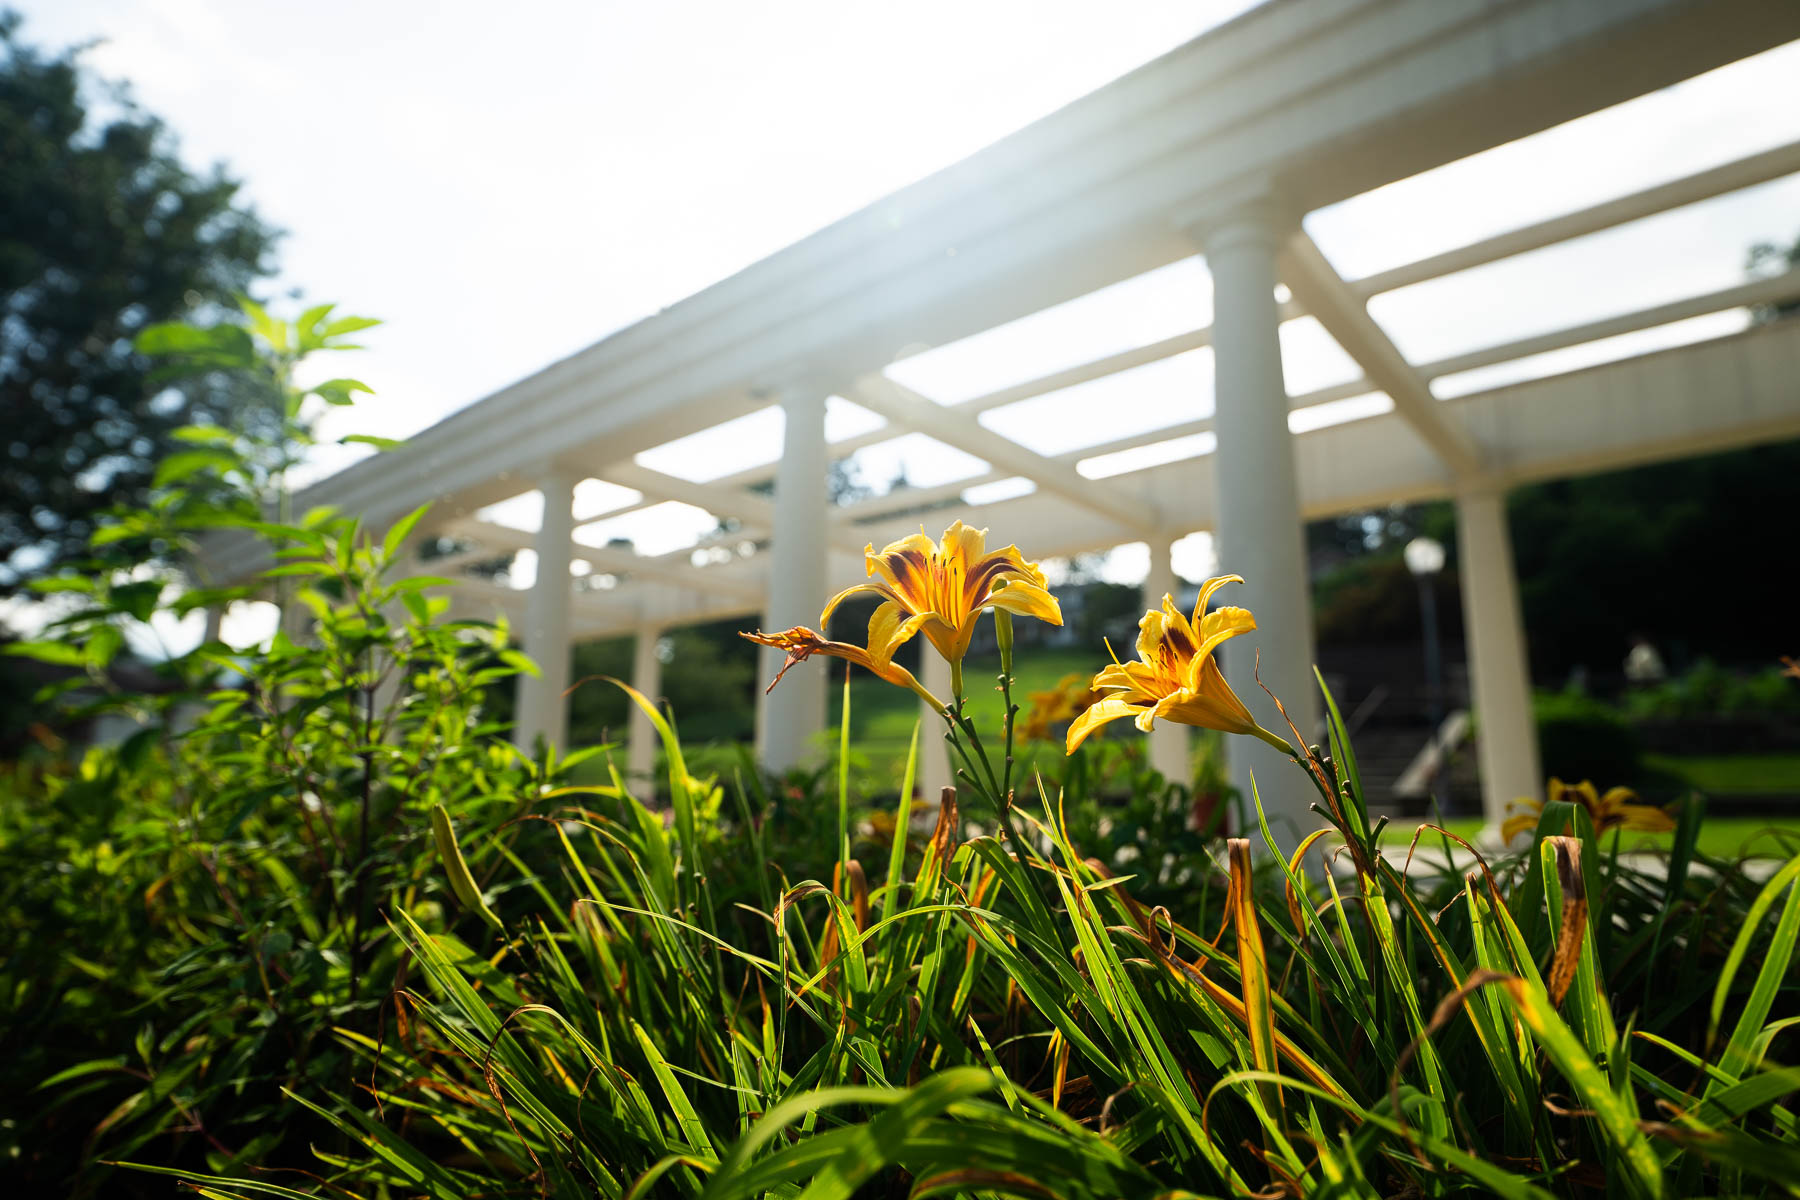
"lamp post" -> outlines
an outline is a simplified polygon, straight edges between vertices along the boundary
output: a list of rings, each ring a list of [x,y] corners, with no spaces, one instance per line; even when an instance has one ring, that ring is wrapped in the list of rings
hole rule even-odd
[[[1440,635],[1437,621],[1435,581],[1445,565],[1446,555],[1444,546],[1435,539],[1423,536],[1414,539],[1405,546],[1403,554],[1406,565],[1419,587],[1423,631],[1428,708],[1431,730],[1432,756],[1430,778],[1430,794],[1439,817],[1445,816],[1443,754],[1440,738],[1444,716]]]

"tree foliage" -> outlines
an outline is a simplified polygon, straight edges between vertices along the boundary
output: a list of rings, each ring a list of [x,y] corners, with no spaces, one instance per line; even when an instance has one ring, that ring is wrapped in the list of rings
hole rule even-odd
[[[82,554],[97,515],[117,505],[143,502],[175,429],[201,420],[227,421],[234,395],[197,384],[155,390],[148,358],[133,346],[133,337],[154,323],[219,308],[269,270],[276,234],[239,200],[239,183],[219,168],[196,174],[182,164],[166,126],[82,68],[79,48],[48,53],[20,39],[18,14],[0,11],[0,321],[0,411],[7,416],[0,461],[0,595]]]
[[[1616,673],[1634,635],[1650,638],[1677,669],[1706,655],[1730,663],[1768,663],[1795,649],[1790,601],[1765,581],[1784,567],[1782,550],[1768,538],[1768,522],[1800,510],[1800,442],[1789,442],[1520,487],[1508,497],[1508,518],[1533,669],[1541,680],[1557,682],[1579,667],[1605,674]],[[1457,562],[1454,509],[1449,501],[1438,501],[1356,514],[1309,526],[1309,548],[1342,560],[1315,579],[1315,609],[1322,644],[1398,642],[1419,636],[1417,589],[1400,560],[1405,541],[1424,533],[1445,542],[1451,562],[1440,582],[1440,614],[1455,633]],[[1708,607],[1704,619],[1694,619],[1702,592]]]

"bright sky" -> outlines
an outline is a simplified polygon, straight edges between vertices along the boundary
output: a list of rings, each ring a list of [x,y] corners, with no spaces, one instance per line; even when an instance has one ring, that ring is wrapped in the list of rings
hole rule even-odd
[[[1248,1],[1143,0],[1104,7],[1085,0],[919,0],[902,7],[801,0],[762,3],[548,0],[502,8],[458,0],[325,0],[303,7],[236,0],[23,0],[26,37],[47,45],[104,37],[88,61],[170,122],[190,163],[226,160],[264,216],[287,230],[279,285],[386,320],[349,371],[381,393],[355,414],[354,430],[401,437],[1040,117],[1248,7]],[[1800,137],[1800,43],[1310,215],[1306,225],[1337,268],[1353,278]],[[1376,298],[1371,312],[1419,362],[1740,282],[1748,245],[1800,235],[1800,178],[1793,177],[1560,246]],[[1193,259],[889,368],[894,377],[946,403],[1207,323],[1211,307],[1204,263]],[[1061,453],[1211,413],[1211,355],[1204,350],[982,415],[983,423],[1045,453]],[[1443,396],[1731,329],[1744,318],[1728,314],[1439,383]],[[679,456],[650,452],[642,461],[700,479],[774,458],[780,415],[767,411]],[[855,461],[877,486],[903,468],[916,485],[982,476],[987,465],[916,434],[862,450]],[[1356,375],[1338,346],[1307,318],[1283,329],[1290,392],[1309,391]],[[583,537],[632,536],[644,552],[682,547],[710,520],[674,508],[584,529]],[[1191,442],[1080,464],[1096,477],[1204,445]],[[870,415],[839,402],[832,415],[834,438],[868,429]],[[1116,555],[1106,573],[1135,579],[1146,561],[1140,550]],[[1206,570],[1207,547],[1193,542],[1176,566],[1190,576]],[[1349,402],[1335,420],[1380,409],[1379,397]],[[535,524],[527,501],[499,515]],[[595,492],[590,513],[618,505]],[[1096,399],[1110,416],[1094,430]]]

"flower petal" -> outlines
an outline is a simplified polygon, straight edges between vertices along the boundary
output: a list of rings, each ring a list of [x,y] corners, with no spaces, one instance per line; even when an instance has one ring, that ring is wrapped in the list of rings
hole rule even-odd
[[[1244,583],[1243,577],[1234,574],[1211,578],[1204,582],[1199,591],[1192,622],[1197,626],[1205,615],[1208,602],[1213,594],[1226,583]]]
[[[933,613],[910,615],[900,603],[890,600],[877,607],[871,617],[868,629],[868,652],[872,661],[882,668],[890,663],[898,647],[912,638],[927,621],[933,619]]]
[[[842,601],[854,594],[867,591],[881,595],[892,601],[895,597],[884,583],[860,583],[843,590],[831,598],[822,611],[819,623],[822,629],[827,626],[832,614]]]
[[[957,519],[944,533],[940,543],[942,556],[947,564],[956,564],[961,566],[966,575],[972,574],[974,566],[985,554],[986,529],[979,529],[967,526]]]
[[[931,567],[936,548],[930,538],[922,532],[891,543],[878,553],[871,548],[865,551],[866,568],[870,576],[879,575],[888,586],[883,589],[891,598],[899,601],[913,612],[923,611],[931,607]]]
[[[1187,681],[1189,687],[1197,687],[1204,665],[1210,663],[1217,665],[1213,655],[1218,646],[1229,639],[1254,630],[1257,626],[1254,617],[1246,608],[1223,607],[1206,615],[1201,623],[1199,648],[1188,670]]]
[[[1185,616],[1166,600],[1163,608],[1148,610],[1140,620],[1137,647],[1140,660],[1157,672],[1178,683],[1185,676],[1188,663],[1197,649],[1198,639]]]
[[[1113,695],[1104,698],[1092,705],[1071,724],[1066,741],[1066,752],[1072,754],[1094,729],[1108,722],[1137,714],[1141,709],[1121,696]]]
[[[1060,626],[1063,622],[1059,601],[1046,589],[1036,584],[1014,579],[1004,588],[988,597],[987,604],[995,608],[1002,608],[1015,614],[1034,617],[1047,623]]]
[[[1209,659],[1203,659],[1195,687],[1175,692],[1170,699],[1180,698],[1178,702],[1160,704],[1158,715],[1177,722],[1237,734],[1251,733],[1257,728],[1255,720],[1224,678],[1216,663]]]

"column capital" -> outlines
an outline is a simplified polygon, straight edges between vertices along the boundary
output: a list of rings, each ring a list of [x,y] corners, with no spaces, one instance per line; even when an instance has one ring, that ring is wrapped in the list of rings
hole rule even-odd
[[[547,457],[536,461],[517,471],[505,473],[498,477],[522,481],[534,490],[544,490],[546,485],[559,485],[565,482],[571,488],[590,473],[585,466],[562,458]]]
[[[1179,215],[1176,222],[1205,254],[1212,255],[1240,244],[1257,243],[1277,249],[1299,226],[1301,214],[1267,179],[1254,179],[1215,191],[1202,202]]]
[[[1456,480],[1452,496],[1455,501],[1466,501],[1497,500],[1503,502],[1516,485],[1504,475],[1497,472],[1486,472]]]
[[[796,368],[775,374],[758,381],[751,390],[757,397],[779,405],[785,409],[811,403],[822,403],[836,388],[826,375],[814,370]]]

